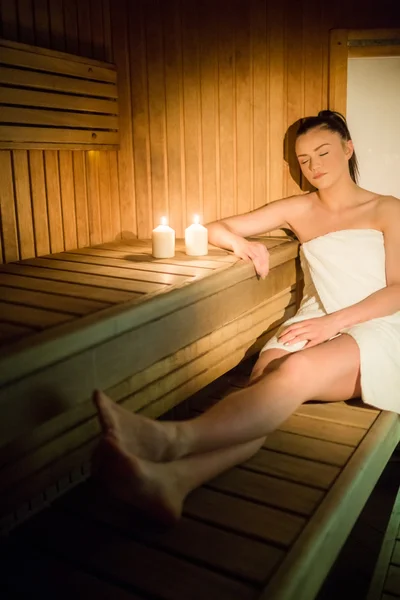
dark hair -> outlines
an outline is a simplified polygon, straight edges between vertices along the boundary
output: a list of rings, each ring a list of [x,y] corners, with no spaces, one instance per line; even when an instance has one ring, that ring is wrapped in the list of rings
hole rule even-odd
[[[300,136],[315,128],[326,129],[339,134],[343,141],[347,141],[351,140],[350,134],[345,117],[339,112],[328,110],[324,110],[319,112],[317,116],[314,116],[303,118],[296,134],[296,139]],[[352,180],[357,184],[359,172],[357,157],[354,151],[349,161],[349,169]]]

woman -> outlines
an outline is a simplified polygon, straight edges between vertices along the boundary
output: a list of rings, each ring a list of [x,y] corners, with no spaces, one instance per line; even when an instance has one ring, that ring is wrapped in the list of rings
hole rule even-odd
[[[264,347],[254,368],[249,386],[228,396],[199,417],[181,422],[159,422],[130,413],[99,392],[94,395],[104,434],[96,454],[96,474],[114,494],[166,522],[177,520],[181,513],[183,501],[190,491],[221,472],[250,458],[262,445],[266,435],[278,427],[306,400],[342,401],[361,396],[368,404],[400,412],[400,366],[399,358],[400,330],[400,252],[400,201],[393,197],[381,196],[361,188],[356,184],[357,162],[345,119],[338,113],[323,110],[318,116],[304,119],[297,133],[296,153],[303,174],[317,191],[311,193],[278,200],[250,213],[229,218],[208,225],[210,243],[232,250],[242,259],[253,262],[257,272],[262,278],[268,275],[268,252],[263,244],[247,241],[246,237],[285,227],[294,232],[302,244],[301,255],[305,278],[305,287],[301,308]]]

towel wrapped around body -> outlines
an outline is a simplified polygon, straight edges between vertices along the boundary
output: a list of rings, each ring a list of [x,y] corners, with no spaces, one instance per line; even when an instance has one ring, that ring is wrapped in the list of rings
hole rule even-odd
[[[347,229],[328,233],[302,244],[300,256],[304,277],[303,298],[297,314],[281,325],[276,335],[269,340],[260,352],[273,348],[277,348],[290,352],[300,351],[307,342],[303,341],[287,347],[278,341],[278,337],[287,326],[293,323],[331,313],[359,302],[378,290],[386,287],[385,250],[382,232],[374,229]],[[344,329],[339,333],[347,333],[353,337],[359,346],[362,398],[364,402],[375,407],[400,413],[400,311],[389,316],[377,318]]]

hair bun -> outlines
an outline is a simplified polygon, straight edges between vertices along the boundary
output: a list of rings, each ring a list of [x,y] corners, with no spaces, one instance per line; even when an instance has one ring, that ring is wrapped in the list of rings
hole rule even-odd
[[[318,113],[318,117],[325,119],[330,119],[343,123],[347,125],[346,118],[340,113],[336,111],[333,111],[329,109],[325,109],[327,110],[323,110]]]

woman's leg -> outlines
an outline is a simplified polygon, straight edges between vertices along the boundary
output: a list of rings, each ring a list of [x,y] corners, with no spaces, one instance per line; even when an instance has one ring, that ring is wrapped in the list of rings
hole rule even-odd
[[[205,482],[215,477],[222,472],[249,459],[253,454],[259,450],[265,439],[254,440],[241,445],[190,456],[179,460],[163,463],[157,463],[141,459],[129,453],[112,437],[105,436],[97,450],[98,456],[97,461],[99,466],[94,475],[109,491],[112,495],[142,510],[154,518],[168,524],[176,521],[181,515],[184,500],[190,492]]]
[[[315,399],[338,401],[360,396],[359,359],[359,349],[354,339],[345,334],[319,345],[287,356],[276,368],[247,387],[230,394],[199,417],[181,422],[158,422],[129,414],[129,426],[124,430],[124,416],[117,407],[119,430],[113,425],[115,404],[105,399],[100,409],[102,421],[112,425],[109,429],[130,452],[154,460],[174,460],[188,455],[211,451],[232,446],[261,438],[278,427],[305,401]]]

